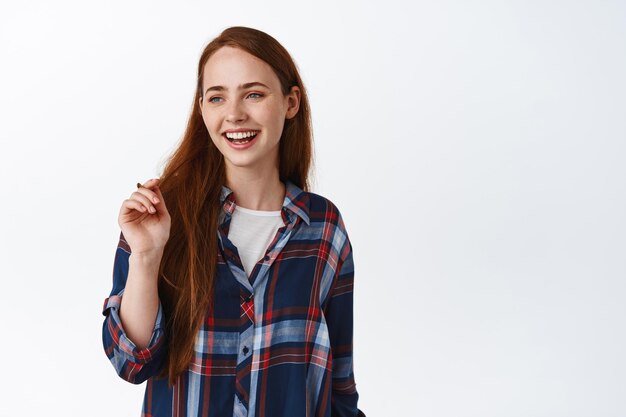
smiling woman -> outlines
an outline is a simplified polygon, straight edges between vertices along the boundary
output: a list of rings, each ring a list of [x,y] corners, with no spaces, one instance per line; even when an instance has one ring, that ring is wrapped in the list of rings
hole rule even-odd
[[[239,48],[224,45],[209,58],[204,67],[202,85],[209,86],[199,101],[204,122],[215,145],[224,156],[227,178],[234,167],[248,167],[266,172],[278,168],[278,145],[285,120],[293,118],[297,114],[300,100],[300,88],[296,85],[292,86],[287,94],[283,95],[280,81],[268,63]],[[248,148],[249,152],[240,152]],[[242,83],[241,80],[251,80]]]
[[[209,58],[204,67],[202,84],[208,87],[199,102],[204,122],[215,145],[224,157],[227,178],[237,175],[235,167],[246,167],[264,172],[277,171],[279,142],[285,121],[294,117],[298,112],[301,89],[296,85],[292,85],[287,93],[283,95],[281,83],[271,66],[264,61],[238,47],[224,46],[219,49]]]
[[[312,159],[312,137],[309,105],[305,88],[290,54],[273,38],[260,30],[231,26],[206,46],[200,58],[193,109],[181,144],[170,157],[161,177],[145,181],[122,204],[118,220],[121,230],[114,260],[112,290],[104,302],[103,345],[119,377],[136,384],[147,381],[142,415],[154,417],[265,416],[272,417],[365,416],[359,409],[352,356],[354,266],[351,243],[339,209],[329,199],[309,191],[308,177]]]

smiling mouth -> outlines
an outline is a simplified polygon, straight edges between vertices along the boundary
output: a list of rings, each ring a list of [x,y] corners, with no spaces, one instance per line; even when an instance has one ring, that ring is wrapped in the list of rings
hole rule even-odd
[[[224,133],[223,136],[228,140],[234,144],[244,144],[249,142],[255,138],[259,132],[257,131],[249,131],[251,132],[239,133]]]

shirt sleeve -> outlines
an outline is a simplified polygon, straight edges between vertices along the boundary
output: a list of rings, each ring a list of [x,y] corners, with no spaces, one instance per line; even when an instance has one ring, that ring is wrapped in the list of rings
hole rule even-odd
[[[128,274],[130,249],[121,232],[120,238],[115,254],[113,270],[113,288],[109,296],[104,301],[102,313],[105,317],[102,330],[103,346],[106,354],[119,376],[125,380],[134,384],[140,384],[152,376],[156,375],[165,356],[163,318],[163,311],[160,300],[157,315],[149,344],[146,348],[140,349],[128,338],[123,328],[119,314],[119,310]]]
[[[325,316],[328,328],[332,352],[332,374],[331,417],[365,417],[365,415],[357,406],[359,396],[356,387],[353,369],[353,299],[354,267],[352,251],[352,246],[346,235],[346,243],[340,255],[343,261],[340,265],[337,278],[330,291],[328,303],[325,308]]]

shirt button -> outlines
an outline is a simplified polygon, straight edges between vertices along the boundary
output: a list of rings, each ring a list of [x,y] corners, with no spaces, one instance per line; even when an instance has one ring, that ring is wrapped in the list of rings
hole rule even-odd
[[[244,346],[243,351],[244,355],[246,355],[248,353],[249,349],[247,346]]]
[[[270,258],[269,254],[268,256],[267,254],[264,258],[265,261],[268,261]]]

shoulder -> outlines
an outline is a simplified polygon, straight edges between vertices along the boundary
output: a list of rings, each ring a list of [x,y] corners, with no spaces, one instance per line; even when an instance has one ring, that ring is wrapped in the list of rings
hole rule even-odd
[[[329,198],[320,194],[310,191],[305,191],[294,183],[287,180],[287,206],[291,211],[295,212],[299,215],[306,221],[308,226],[314,229],[325,239],[329,239],[337,243],[344,240],[341,236],[339,238],[335,236],[337,232],[341,235],[347,235],[345,226],[341,212],[336,203]]]
[[[337,205],[333,201],[326,197],[316,193],[310,192],[305,192],[308,194],[309,202],[309,209],[314,215],[314,217],[318,217],[319,215],[323,215],[331,221],[341,218],[341,213]]]
[[[311,223],[320,226],[320,223],[326,227],[330,226],[333,232],[338,232],[347,236],[346,228],[342,214],[339,208],[335,202],[328,198],[319,194],[311,192],[304,192],[308,195],[309,203],[309,216],[311,220]]]
[[[309,192],[310,202],[310,212],[311,224],[317,232],[320,239],[323,243],[324,251],[327,254],[330,264],[334,265],[333,270],[337,275],[341,269],[345,273],[353,268],[352,263],[352,246],[349,235],[340,210],[335,202],[328,198],[319,194]]]

